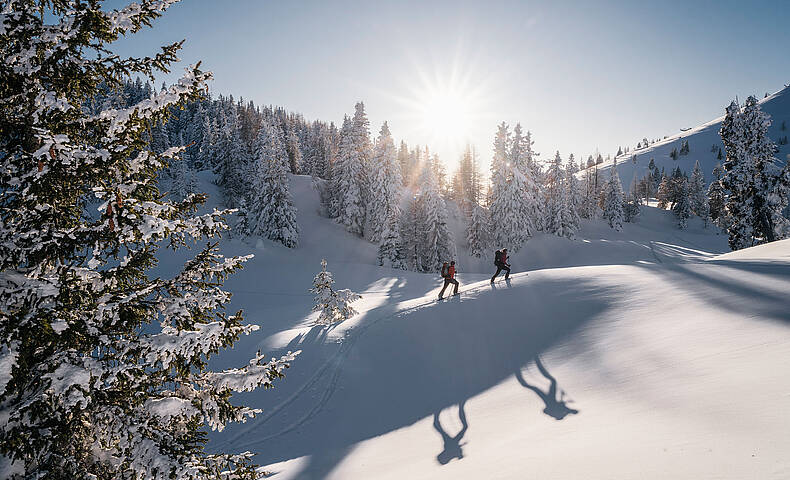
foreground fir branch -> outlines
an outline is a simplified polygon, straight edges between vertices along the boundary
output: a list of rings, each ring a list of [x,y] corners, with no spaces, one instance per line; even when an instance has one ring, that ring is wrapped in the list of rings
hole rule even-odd
[[[25,1],[0,3],[0,213],[0,450],[17,478],[256,478],[249,454],[209,455],[204,452],[205,426],[219,431],[229,422],[245,421],[258,410],[230,404],[231,393],[272,386],[296,354],[268,360],[259,354],[239,368],[216,372],[207,369],[208,358],[258,327],[244,324],[242,316],[223,313],[231,294],[221,289],[223,280],[248,258],[222,258],[215,243],[210,243],[170,279],[149,278],[160,243],[174,249],[218,234],[225,227],[222,211],[194,215],[204,196],[190,195],[177,202],[165,198],[157,190],[156,175],[183,147],[154,153],[145,140],[151,126],[165,120],[167,110],[199,97],[211,75],[192,65],[175,85],[126,109],[109,109],[89,116],[83,107],[103,83],[117,89],[130,74],[166,71],[181,43],[166,46],[154,58],[121,59],[107,48],[120,36],[150,25],[173,1],[143,1],[117,11],[104,11],[100,1]]]

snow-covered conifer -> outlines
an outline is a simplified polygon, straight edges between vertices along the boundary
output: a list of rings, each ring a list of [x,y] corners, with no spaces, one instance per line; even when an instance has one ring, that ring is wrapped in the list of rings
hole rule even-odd
[[[543,213],[544,207],[542,186],[538,178],[539,168],[535,160],[537,154],[531,149],[534,142],[531,138],[531,131],[522,134],[521,124],[515,124],[509,155],[511,167],[513,171],[513,188],[521,192],[521,198],[519,215],[526,227],[525,235],[528,239],[534,232],[543,228]]]
[[[455,245],[452,234],[447,224],[447,216],[446,205],[438,190],[438,185],[431,167],[430,163],[426,162],[423,167],[419,189],[416,198],[416,224],[418,265],[422,271],[439,271],[442,262],[454,258],[456,254]]]
[[[713,224],[721,228],[727,228],[726,212],[725,205],[726,202],[724,190],[722,186],[721,180],[723,176],[723,170],[721,165],[717,164],[712,172],[713,180],[709,186],[707,192],[709,216]]]
[[[510,248],[513,252],[518,251],[523,244],[533,234],[533,225],[525,214],[526,210],[524,203],[526,188],[526,177],[510,159],[511,139],[508,127],[504,122],[499,126],[494,142],[494,155],[491,168],[491,186],[489,202],[489,208],[493,241],[499,246]]]
[[[394,143],[388,125],[384,121],[375,145],[371,162],[373,166],[370,187],[370,199],[368,205],[369,233],[371,242],[377,242],[381,239],[385,224],[399,218],[400,214],[399,208],[402,180]]]
[[[247,226],[248,234],[261,236],[281,243],[287,247],[294,248],[298,242],[298,227],[296,221],[296,212],[289,189],[288,171],[289,159],[287,151],[282,141],[282,133],[279,126],[268,119],[264,119],[255,144],[256,158],[251,171],[251,187],[246,199],[245,219]]]
[[[340,146],[337,160],[332,170],[332,179],[331,193],[333,198],[331,212],[337,216],[339,222],[345,226],[348,231],[361,236],[363,232],[365,216],[365,210],[363,202],[364,180],[362,159],[355,143],[355,133],[351,119],[346,116],[341,132]]]
[[[747,193],[752,197],[752,226],[755,244],[770,242],[784,237],[782,233],[790,226],[782,213],[787,205],[790,192],[790,168],[786,164],[784,169],[780,167],[774,155],[777,150],[775,143],[768,137],[768,129],[771,124],[770,116],[761,110],[760,104],[754,96],[749,96],[745,102],[742,113],[742,121],[745,159],[752,164],[753,183]]]
[[[353,146],[356,152],[356,161],[359,166],[359,185],[361,194],[362,216],[363,230],[365,225],[365,220],[368,214],[367,207],[371,199],[371,184],[373,175],[371,159],[373,154],[372,149],[372,144],[370,136],[369,121],[365,112],[364,103],[360,101],[356,103],[354,116],[351,121],[351,138]]]
[[[677,201],[673,205],[672,209],[677,221],[678,228],[683,229],[687,228],[688,220],[691,215],[691,204],[689,182],[687,179],[683,178],[679,184]]]
[[[210,371],[206,359],[258,327],[244,324],[242,316],[223,313],[231,294],[221,289],[224,278],[238,269],[245,258],[223,258],[210,243],[173,276],[149,277],[161,244],[177,247],[214,236],[224,227],[223,211],[194,216],[205,195],[193,195],[180,202],[161,197],[155,175],[181,148],[153,151],[143,133],[167,116],[167,110],[199,97],[210,74],[190,65],[178,83],[129,107],[108,108],[89,116],[83,108],[102,82],[118,88],[127,73],[158,74],[175,61],[180,42],[167,46],[152,57],[128,59],[112,54],[112,42],[149,24],[174,2],[143,0],[117,10],[104,9],[100,2],[54,2],[42,1],[6,2],[0,15],[0,52],[5,63],[0,72],[0,172],[0,305],[0,361],[6,374],[0,383],[0,453],[10,461],[14,478],[108,479],[112,478],[159,479],[257,478],[249,454],[231,455],[204,452],[205,429],[220,430],[229,422],[243,421],[260,411],[232,402],[230,393],[272,386],[294,355],[268,360],[259,354],[237,369]]]
[[[378,254],[377,258],[380,266],[388,266],[398,269],[406,269],[406,263],[405,248],[401,233],[401,226],[400,209],[393,209],[388,212],[388,217],[384,223],[378,250]]]
[[[572,209],[569,198],[566,174],[562,166],[562,159],[558,150],[546,173],[546,182],[544,187],[546,202],[546,210],[545,231],[562,237],[573,238],[579,227],[579,217]]]
[[[709,205],[705,180],[698,161],[695,164],[689,184],[689,195],[691,211],[696,215],[703,219],[704,225],[707,226],[709,214]]]
[[[666,209],[670,202],[671,196],[672,198],[671,192],[670,181],[668,177],[662,175],[661,181],[658,187],[657,194],[658,208]]]
[[[573,154],[570,154],[566,169],[566,185],[568,193],[568,202],[570,210],[575,217],[571,221],[577,225],[577,232],[580,221],[580,213],[583,200],[582,192],[580,183],[576,175],[579,171],[579,167],[575,161]]]
[[[283,131],[283,135],[285,146],[289,161],[288,165],[291,173],[295,174],[302,173],[310,173],[308,172],[302,172],[302,165],[303,161],[302,156],[299,139],[294,129],[290,128],[287,132]]]
[[[179,199],[184,199],[191,194],[197,193],[198,185],[194,170],[189,166],[188,155],[185,150],[180,156],[173,159],[170,166],[170,176],[172,180],[171,191]],[[183,138],[179,132],[179,146],[183,146]]]
[[[354,316],[357,312],[350,304],[362,297],[348,289],[336,290],[333,289],[334,280],[331,272],[327,271],[327,263],[325,259],[321,260],[321,271],[314,277],[313,288],[309,291],[315,295],[315,304],[313,308],[313,312],[320,312],[315,324],[326,325],[346,320]]]
[[[471,256],[479,258],[485,253],[489,246],[490,239],[488,213],[481,205],[474,205],[467,229],[467,247]]]
[[[216,183],[221,187],[225,205],[233,208],[237,207],[242,199],[246,196],[249,189],[249,174],[250,164],[248,152],[241,138],[235,113],[226,120],[219,135],[215,149],[216,163],[214,171],[216,175]]]
[[[610,171],[610,178],[604,186],[604,194],[603,217],[608,223],[610,227],[618,231],[622,230],[623,214],[623,192],[622,187],[617,170],[617,163],[616,159]]]

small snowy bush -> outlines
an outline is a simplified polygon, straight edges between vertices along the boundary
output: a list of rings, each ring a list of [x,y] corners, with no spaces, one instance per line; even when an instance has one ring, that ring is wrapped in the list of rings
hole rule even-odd
[[[358,312],[349,304],[361,298],[361,296],[347,289],[337,290],[332,289],[334,282],[331,272],[326,271],[327,264],[326,260],[322,258],[321,265],[321,270],[315,277],[313,283],[313,287],[310,291],[315,294],[315,305],[312,311],[320,312],[315,324],[320,324],[325,325],[346,320],[354,316]]]

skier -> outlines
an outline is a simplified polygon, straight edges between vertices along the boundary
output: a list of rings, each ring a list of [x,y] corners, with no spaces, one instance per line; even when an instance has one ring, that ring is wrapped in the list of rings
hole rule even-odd
[[[442,267],[441,274],[444,279],[444,284],[439,294],[439,299],[442,299],[445,291],[449,284],[453,284],[454,288],[453,295],[459,294],[458,293],[459,282],[453,278],[456,272],[455,265],[455,261],[451,261],[448,267],[448,262],[444,262]]]
[[[508,258],[507,253],[507,248],[501,250],[497,250],[495,254],[495,261],[494,263],[497,268],[496,272],[491,279],[491,283],[494,283],[495,279],[500,273],[503,269],[505,272],[505,280],[509,280],[510,268],[510,264],[507,263]]]

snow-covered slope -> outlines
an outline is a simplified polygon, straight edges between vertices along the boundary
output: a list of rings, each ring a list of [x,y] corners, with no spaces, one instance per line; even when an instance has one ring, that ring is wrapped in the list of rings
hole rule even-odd
[[[287,350],[303,350],[276,389],[240,395],[239,400],[265,410],[257,419],[210,435],[209,449],[259,452],[257,459],[280,479],[431,478],[785,478],[790,477],[788,396],[790,380],[786,359],[790,351],[790,267],[768,261],[716,261],[726,249],[726,237],[695,223],[687,232],[676,229],[670,212],[645,208],[640,222],[615,233],[601,222],[586,222],[576,241],[540,235],[512,258],[516,272],[509,283],[488,284],[491,259],[459,258],[462,295],[437,303],[438,276],[375,267],[375,248],[317,214],[318,201],[307,177],[291,178],[302,236],[299,249],[291,250],[263,241],[224,240],[225,253],[256,253],[256,258],[228,282],[235,308],[244,308],[248,319],[263,328],[214,360],[220,366],[237,365],[257,349],[275,354]],[[312,327],[310,283],[324,256],[340,287],[362,292],[358,317],[333,327]],[[764,256],[786,256],[789,245],[782,243]],[[164,257],[161,269],[181,259]]]
[[[618,166],[618,173],[625,188],[629,187],[634,178],[638,180],[647,174],[650,160],[653,159],[659,169],[664,168],[668,174],[678,166],[689,175],[698,159],[707,182],[712,181],[712,171],[716,164],[724,161],[717,159],[718,149],[724,147],[718,134],[723,116],[702,125],[677,133],[646,148],[634,150],[617,158]],[[783,136],[790,136],[790,87],[786,87],[778,92],[760,100],[761,109],[772,116],[772,125],[769,130],[769,136],[775,143]],[[676,162],[669,156],[674,147],[679,150],[683,140],[689,141],[690,153],[679,157]],[[776,156],[781,162],[785,162],[790,151],[790,145],[779,145],[780,149]],[[608,161],[598,166],[608,175],[608,170],[614,162]],[[787,130],[781,131],[782,121],[786,122]],[[710,151],[713,144],[717,147],[717,151]],[[723,104],[721,107],[722,115],[727,104]],[[631,159],[636,154],[636,165]]]

